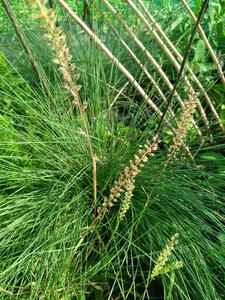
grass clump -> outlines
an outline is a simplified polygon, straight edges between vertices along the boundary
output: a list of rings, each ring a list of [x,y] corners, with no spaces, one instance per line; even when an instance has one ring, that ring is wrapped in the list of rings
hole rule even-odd
[[[123,115],[122,121],[118,119],[119,108],[111,105],[119,91],[117,84],[123,80],[114,66],[108,65],[93,44],[87,58],[83,52],[83,63],[79,70],[80,75],[79,83],[83,88],[78,91],[78,78],[71,75],[78,66],[73,64],[62,30],[56,24],[56,16],[53,10],[45,9],[46,0],[33,2],[42,9],[37,16],[46,22],[45,26],[51,46],[55,53],[59,69],[63,76],[63,82],[53,86],[49,83],[55,101],[32,89],[25,80],[15,90],[12,82],[0,74],[1,93],[11,104],[1,106],[0,165],[0,299],[180,299],[224,299],[223,285],[225,260],[224,187],[215,169],[209,169],[200,161],[190,162],[184,155],[178,156],[178,150],[187,137],[194,136],[189,125],[195,111],[195,102],[192,94],[181,112],[177,125],[177,134],[169,151],[161,149],[159,139],[154,132],[159,118],[144,105],[135,103],[133,95],[125,97],[128,105],[136,108],[128,125]],[[151,121],[145,127],[140,129],[140,118],[146,111],[151,114]],[[211,185],[212,175],[216,181]],[[10,88],[3,91],[2,85]],[[56,78],[60,77],[57,70]],[[161,133],[166,136],[166,130]]]
[[[167,160],[167,153],[158,150],[137,176],[128,209],[119,222],[118,217],[123,209],[122,194],[115,204],[90,230],[93,220],[92,167],[86,138],[79,130],[81,123],[79,113],[66,113],[66,104],[58,103],[53,111],[48,100],[31,91],[27,96],[21,88],[16,94],[8,92],[8,96],[20,106],[20,111],[2,110],[1,114],[5,121],[1,125],[1,203],[0,207],[1,217],[1,258],[0,275],[2,299],[12,298],[33,299],[39,298],[48,299],[78,299],[82,297],[86,299],[109,299],[113,297],[139,299],[167,298],[176,299],[223,299],[222,278],[224,271],[224,253],[223,192],[220,187],[208,185],[211,172],[198,169],[184,159],[171,164],[158,182],[158,177]],[[137,150],[133,145],[129,144],[129,132],[125,135],[123,144],[115,143],[116,135],[121,136],[115,130],[112,138],[108,139],[107,144],[99,138],[94,140],[96,155],[101,159],[98,163],[98,199],[99,207],[103,204],[115,179]],[[164,268],[164,272],[152,281],[154,267],[165,244],[176,232],[180,234],[179,242]],[[182,261],[183,267],[172,272],[174,261]],[[108,120],[112,117],[109,110]],[[144,143],[143,137],[138,143]]]

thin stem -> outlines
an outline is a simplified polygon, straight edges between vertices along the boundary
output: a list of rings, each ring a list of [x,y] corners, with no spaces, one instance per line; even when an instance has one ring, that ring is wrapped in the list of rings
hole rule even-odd
[[[175,68],[178,73],[180,69],[180,65],[176,59],[173,54],[164,42],[160,37],[155,29],[148,21],[141,12],[135,5],[132,1],[128,0],[126,0],[127,3],[131,8],[140,20],[144,23],[145,27],[149,30],[165,54],[171,62]],[[198,98],[198,105],[201,116],[206,126],[208,132],[211,137],[211,135],[209,125],[209,121],[208,121],[204,110]],[[192,85],[186,76],[184,76],[184,81],[189,90],[193,90],[194,92],[194,89]],[[201,132],[197,125],[194,120],[192,122],[201,140],[203,140]],[[183,103],[179,101],[182,107]]]
[[[103,51],[106,54],[113,64],[115,64],[127,78],[131,84],[140,94],[143,98],[150,106],[160,117],[163,115],[161,111],[155,103],[150,99],[146,93],[132,75],[120,62],[111,52],[105,45],[97,36],[72,10],[65,2],[64,0],[58,0],[59,3],[68,15],[86,32],[93,40]],[[194,160],[192,155],[188,146],[184,144],[184,147],[186,152],[188,156],[192,161]],[[175,129],[172,127],[167,119],[165,119],[165,121],[169,128],[175,133]],[[170,86],[171,88],[172,90],[172,86]]]
[[[37,61],[32,53],[31,49],[29,47],[28,42],[24,33],[21,28],[17,19],[8,1],[6,0],[1,0],[3,6],[11,22],[11,23],[15,30],[18,37],[33,68],[33,69],[38,76],[40,81],[43,86],[44,90],[50,99],[53,100],[53,97],[48,86],[48,84],[41,70]]]
[[[84,110],[86,109],[81,103],[78,91],[79,91],[79,87],[76,83],[76,79],[72,77],[72,73],[74,66],[70,63],[71,57],[69,53],[69,50],[66,44],[66,39],[62,32],[61,28],[58,26],[56,30],[57,17],[54,10],[49,10],[41,0],[37,1],[37,5],[41,13],[41,18],[45,20],[45,28],[48,34],[47,35],[50,44],[50,48],[55,51],[56,58],[57,58],[54,62],[60,65],[60,71],[62,72],[65,82],[64,87],[74,96],[73,105],[77,107],[80,113],[86,136],[92,162],[92,176],[93,198],[93,206],[94,220],[97,216],[97,179],[96,160],[87,123]],[[59,42],[61,38],[61,43]]]
[[[197,29],[205,44],[217,68],[217,70],[220,76],[222,82],[225,87],[225,78],[223,72],[223,71],[217,58],[216,55],[209,42],[200,24],[198,24]],[[194,22],[198,22],[197,21],[196,17],[190,8],[188,4],[185,0],[181,0],[181,1],[183,4],[188,13]]]
[[[82,120],[85,130],[87,140],[89,148],[92,161],[92,179],[93,197],[93,209],[94,219],[96,219],[97,215],[97,171],[96,160],[91,141],[90,133],[89,132],[88,127],[85,116],[84,110],[79,100],[77,103],[77,104]]]
[[[187,61],[189,55],[191,50],[191,47],[193,43],[194,37],[196,33],[198,26],[199,23],[206,10],[209,0],[205,0],[203,3],[193,30],[184,56],[183,59],[177,78],[172,90],[167,100],[167,105],[156,130],[156,134],[157,132],[158,134],[161,127],[167,113],[169,109],[173,99],[173,97],[176,91],[176,89],[182,77]]]
[[[67,14],[69,14],[77,23],[91,38],[104,52],[109,58],[113,64],[115,64],[127,78],[131,84],[140,94],[143,98],[159,116],[162,116],[162,113],[158,107],[149,97],[144,90],[139,84],[132,74],[126,69],[124,65],[120,63],[120,62],[112,53],[106,46],[97,36],[73,11],[67,4],[64,0],[58,0],[58,1]]]
[[[209,96],[201,83],[195,74],[187,63],[186,68],[189,73],[196,83],[201,92],[210,108],[214,117],[218,123],[220,128],[223,133],[225,133],[225,129],[215,108]],[[153,16],[152,16],[147,8],[141,0],[137,0],[137,1],[143,9],[146,14],[151,22],[152,22],[154,26],[161,35],[171,49],[175,54],[180,62],[184,59],[182,56],[175,46],[174,46],[172,42],[164,32],[159,23],[158,24]],[[201,116],[205,118],[205,122],[208,121],[205,113],[205,116]],[[212,141],[212,135],[210,131],[210,138]],[[204,114],[204,108],[201,113]]]

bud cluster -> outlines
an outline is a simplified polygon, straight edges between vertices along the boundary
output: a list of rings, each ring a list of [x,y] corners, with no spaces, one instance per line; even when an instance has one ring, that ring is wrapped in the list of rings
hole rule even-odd
[[[110,191],[109,197],[105,197],[103,204],[101,208],[99,208],[99,215],[103,214],[109,210],[109,208],[113,206],[118,200],[122,193],[126,193],[125,196],[125,201],[127,198],[127,203],[124,202],[124,210],[122,209],[123,212],[121,216],[123,218],[124,215],[129,208],[129,203],[132,196],[132,192],[134,188],[135,181],[135,177],[139,174],[147,161],[149,157],[154,156],[154,152],[158,149],[158,137],[157,135],[153,137],[153,141],[152,145],[148,140],[145,145],[138,150],[138,154],[134,156],[134,159],[129,161],[129,166],[126,166],[116,182],[114,184]]]
[[[187,99],[184,103],[184,107],[182,109],[182,113],[177,123],[177,126],[176,133],[173,139],[173,145],[171,145],[168,156],[169,157],[169,161],[171,161],[175,158],[178,151],[185,140],[188,130],[188,128],[193,118],[193,115],[195,111],[197,103],[196,96],[197,98],[197,94],[191,93],[188,96],[188,101]]]

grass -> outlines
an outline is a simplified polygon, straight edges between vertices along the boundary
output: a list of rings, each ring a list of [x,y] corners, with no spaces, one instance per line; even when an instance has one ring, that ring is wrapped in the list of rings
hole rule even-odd
[[[223,299],[222,283],[224,271],[224,254],[223,191],[220,187],[208,185],[208,179],[216,174],[197,169],[185,160],[179,161],[170,166],[159,182],[156,181],[166,159],[166,153],[162,150],[150,161],[137,178],[130,210],[115,234],[114,230],[120,203],[115,206],[96,227],[95,231],[86,236],[78,251],[74,251],[87,227],[92,221],[91,163],[85,138],[79,133],[80,119],[77,113],[66,113],[67,103],[63,101],[56,102],[53,111],[49,102],[29,88],[26,93],[25,85],[7,93],[12,102],[10,110],[2,111],[1,140],[1,236],[1,290],[3,299],[11,298],[76,299],[107,299],[118,296],[122,299],[153,299],[163,294],[166,299]],[[123,136],[115,127],[113,133],[109,131],[112,112],[106,109],[103,115],[105,120],[103,124],[91,117],[90,122],[96,155],[99,159],[97,164],[98,202],[100,206],[109,188],[121,170],[121,166],[131,159],[137,144],[144,141],[144,136],[149,136],[150,128],[146,129],[141,137],[137,136],[135,145],[130,142],[136,119]],[[179,242],[169,261],[179,260],[183,262],[183,268],[161,276],[154,281],[150,281],[150,275],[157,257],[171,237],[176,232],[180,234]],[[92,83],[93,99],[98,99],[100,92],[96,70],[97,60],[93,66],[96,76],[89,76],[88,81]],[[94,100],[90,104],[90,111],[97,110]],[[108,245],[110,235],[114,232],[114,237]],[[153,194],[151,190],[157,184]],[[149,200],[149,206],[144,204]]]
[[[167,150],[160,149],[147,163],[136,179],[130,207],[121,223],[118,226],[118,218],[124,199],[123,195],[102,219],[97,221],[93,230],[88,230],[93,221],[92,167],[87,140],[80,130],[82,122],[79,112],[71,108],[71,96],[63,89],[61,76],[48,57],[47,65],[50,72],[49,86],[54,96],[54,103],[29,81],[25,79],[4,59],[5,72],[0,74],[0,91],[3,101],[0,112],[0,165],[0,299],[147,299],[209,299],[223,299],[225,294],[223,285],[225,270],[224,177],[219,173],[218,160],[206,164],[197,154],[195,165],[185,157],[182,150],[178,157],[161,176],[159,182],[159,176],[167,160]],[[121,86],[126,83],[116,67],[112,65],[90,41],[76,32],[70,41],[74,51],[74,58],[80,77],[81,90],[80,95],[83,102],[88,101],[86,115],[97,163],[97,203],[100,208],[114,182],[136,152],[139,145],[143,145],[147,138],[152,139],[154,130],[159,118],[134,94],[133,90],[126,89],[115,105],[111,106]],[[178,243],[170,254],[165,266],[169,269],[152,280],[152,272],[161,253],[175,233],[179,234]],[[193,146],[192,152],[198,154],[199,146],[195,133],[191,126],[187,141]],[[121,48],[111,41],[111,46],[126,62],[126,57]],[[162,134],[162,140],[171,143],[171,133],[165,129]],[[216,147],[221,150],[222,145],[206,146],[199,152],[210,151]],[[36,47],[36,55],[43,54],[46,44]],[[176,261],[181,261],[184,267],[173,270],[172,265]],[[31,34],[34,49],[37,36]],[[130,120],[125,119],[129,112],[132,116]],[[149,90],[150,95],[154,97],[154,90]]]

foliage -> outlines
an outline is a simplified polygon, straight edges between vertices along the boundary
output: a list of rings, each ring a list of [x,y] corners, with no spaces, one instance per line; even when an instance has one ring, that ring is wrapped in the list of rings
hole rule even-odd
[[[224,136],[217,131],[218,123],[210,121],[215,143],[200,145],[193,125],[189,125],[186,141],[195,160],[189,162],[182,148],[174,163],[168,164],[168,148],[174,139],[174,132],[166,125],[160,134],[161,142],[154,148],[155,157],[141,157],[146,167],[134,172],[139,157],[133,155],[142,153],[144,143],[151,144],[159,117],[142,99],[138,93],[130,84],[120,92],[126,82],[123,75],[82,32],[66,18],[58,6],[60,25],[68,30],[68,42],[76,67],[75,71],[80,73],[80,100],[86,104],[85,115],[97,164],[97,203],[100,208],[109,196],[113,186],[128,165],[133,166],[128,170],[132,180],[132,190],[117,196],[117,200],[102,217],[93,221],[92,163],[87,139],[82,129],[83,123],[79,109],[71,105],[73,98],[63,86],[61,76],[52,62],[52,54],[48,51],[37,22],[26,17],[31,13],[24,8],[21,23],[24,29],[30,21],[29,42],[49,79],[48,83],[54,99],[48,98],[37,84],[26,62],[18,74],[16,60],[12,59],[13,64],[7,61],[5,55],[0,55],[0,163],[0,299],[144,299],[223,299],[225,295],[223,282],[225,272],[224,175]],[[197,35],[191,56],[191,68],[209,87],[214,105],[221,108],[220,114],[223,122],[224,105],[222,98],[224,91],[214,66],[210,69],[211,59],[207,56],[203,59],[206,49]],[[133,64],[131,57],[109,31],[105,21],[93,10],[95,25],[94,29],[144,88],[161,110],[165,107],[160,98],[149,84],[143,72]],[[183,14],[177,20],[173,4],[181,10],[180,5],[163,0],[163,7],[153,6],[163,28],[172,22],[169,17],[173,15],[170,37],[183,53],[190,33],[190,20]],[[127,9],[124,16],[144,43],[151,43],[158,62],[166,69],[172,82],[175,77],[175,71],[151,36],[146,35],[133,13]],[[213,3],[203,25],[206,32],[207,20],[211,18],[209,38],[211,42],[220,40],[216,34],[222,23],[222,3]],[[174,102],[172,107],[177,122],[183,110]],[[124,39],[138,53],[137,49],[129,35],[121,30]],[[121,14],[124,10],[124,4],[120,1],[111,1]],[[205,129],[198,111],[194,116],[200,129]],[[80,0],[70,3],[82,15]],[[13,58],[19,50],[12,47],[6,51]],[[104,10],[115,26],[116,22],[109,12]],[[155,75],[154,67],[146,63],[147,68]],[[17,1],[13,6],[18,14],[20,5]],[[181,87],[178,91],[184,99],[186,95]],[[206,109],[209,120],[213,119],[210,110]],[[159,78],[160,87],[166,92],[165,86]],[[176,122],[171,118],[172,126],[179,128]],[[199,10],[200,0],[192,10]],[[205,67],[199,74],[198,69],[201,64]],[[178,38],[183,33],[181,44]],[[218,49],[223,46],[218,42]],[[139,57],[144,61],[144,55]]]
[[[2,193],[1,204],[1,293],[6,296],[35,299],[36,298],[68,299],[82,295],[83,299],[109,299],[113,295],[124,299],[129,295],[135,299],[142,299],[161,294],[164,289],[164,294],[173,299],[191,299],[195,297],[199,299],[222,299],[221,280],[224,273],[224,240],[225,232],[222,217],[224,213],[222,189],[214,184],[212,188],[210,182],[213,175],[216,180],[220,180],[213,169],[200,171],[184,160],[171,165],[160,181],[157,189],[151,193],[166,158],[165,153],[150,161],[137,178],[130,211],[109,243],[110,234],[114,229],[119,203],[97,226],[96,230],[86,237],[79,250],[75,250],[86,227],[91,221],[90,209],[91,205],[91,174],[90,161],[86,153],[88,149],[83,136],[79,134],[79,117],[75,114],[59,114],[50,110],[45,98],[37,98],[34,93],[31,104],[22,101],[25,97],[17,98],[22,109],[30,113],[23,116],[19,113],[13,116],[17,123],[11,127],[13,143],[5,140],[1,156],[1,189]],[[95,143],[99,159],[98,168],[98,185],[99,205],[102,200],[102,195],[107,194],[108,187],[118,172],[118,159],[124,162],[130,160],[130,149],[122,150],[116,146],[111,138],[104,148],[104,141],[99,139]],[[180,235],[180,241],[169,263],[178,260],[182,261],[184,267],[151,282],[150,277],[154,262],[172,234],[178,231]],[[17,153],[10,145],[21,145]],[[2,124],[3,131],[7,131],[6,125]],[[61,113],[61,103],[58,108]],[[98,234],[101,233],[101,241]]]

